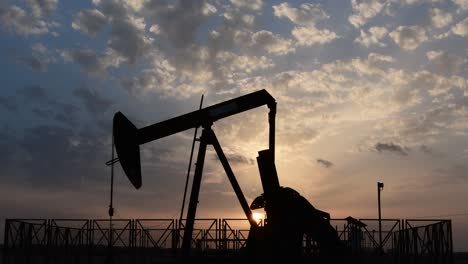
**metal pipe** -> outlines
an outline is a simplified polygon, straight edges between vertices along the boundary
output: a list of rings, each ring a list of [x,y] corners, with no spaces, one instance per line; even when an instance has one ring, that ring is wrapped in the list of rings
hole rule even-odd
[[[191,168],[195,144],[198,131],[198,126],[196,126],[194,134],[191,149],[191,153],[190,155],[188,168],[187,172],[185,185],[183,198],[178,225],[176,240],[176,244],[178,247],[179,243],[179,234],[185,206],[186,197]],[[201,100],[200,102],[199,109],[201,109],[203,103],[204,95],[202,94]]]
[[[381,214],[381,200],[380,193],[383,188],[384,184],[380,182],[377,183],[378,195],[378,213],[379,231],[379,247],[381,251],[382,249],[382,231]]]
[[[273,162],[274,164],[275,158],[275,129],[276,109],[276,102],[272,103],[271,102],[268,106],[270,110],[268,115],[269,127],[269,148],[271,152]]]
[[[113,226],[112,228],[113,222],[112,220],[114,212],[113,203],[113,194],[114,172],[114,164],[119,160],[114,157],[114,138],[112,135],[111,153],[111,157],[110,164],[108,161],[106,164],[107,166],[108,162],[111,167],[111,172],[110,193],[110,202],[108,211],[109,219],[109,236],[108,247],[109,253],[108,257],[109,259],[109,263],[113,263]]]

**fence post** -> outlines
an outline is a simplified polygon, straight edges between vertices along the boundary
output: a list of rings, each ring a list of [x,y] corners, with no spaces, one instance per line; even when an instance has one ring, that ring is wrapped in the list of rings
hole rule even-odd
[[[4,235],[3,251],[2,262],[3,264],[7,264],[7,257],[9,253],[9,243],[10,225],[10,221],[12,220],[7,219],[5,220]]]

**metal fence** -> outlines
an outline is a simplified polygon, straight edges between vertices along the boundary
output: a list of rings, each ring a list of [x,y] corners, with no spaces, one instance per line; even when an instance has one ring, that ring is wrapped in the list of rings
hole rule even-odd
[[[163,257],[168,258],[174,257],[180,249],[182,240],[185,220],[170,219],[93,219],[6,219],[5,226],[2,263],[103,263],[110,255],[114,259],[113,263],[129,263],[137,261],[141,263],[151,263]],[[451,220],[402,219],[382,219],[381,245],[378,229],[379,219],[359,219],[361,225],[357,226],[344,219],[331,219],[329,223],[334,226],[341,240],[350,248],[359,253],[372,252],[381,252],[400,262],[411,261],[407,263],[450,263],[453,253]],[[209,254],[215,252],[226,254],[235,253],[245,247],[249,232],[249,222],[245,219],[196,219],[192,239],[193,252],[200,254]],[[305,254],[313,254],[317,249],[316,243],[305,235],[303,245]]]

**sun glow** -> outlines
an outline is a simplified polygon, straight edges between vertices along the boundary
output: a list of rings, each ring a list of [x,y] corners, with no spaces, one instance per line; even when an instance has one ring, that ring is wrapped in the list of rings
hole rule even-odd
[[[254,212],[253,211],[252,215],[254,219],[258,222],[264,219],[265,218],[265,214],[264,213]]]

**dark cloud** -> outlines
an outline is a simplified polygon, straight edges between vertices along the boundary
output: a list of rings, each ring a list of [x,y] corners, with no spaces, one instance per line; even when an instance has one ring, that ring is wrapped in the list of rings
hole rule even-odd
[[[83,10],[78,13],[75,17],[74,21],[72,23],[73,28],[82,32],[89,35],[94,36],[104,27],[107,22],[107,19],[104,14],[98,10],[94,9],[92,10]]]
[[[20,50],[12,49],[9,55],[14,63],[26,66],[35,72],[46,72],[49,64],[57,62],[53,51],[51,51],[45,46],[41,43],[35,43],[31,46],[31,50],[25,51],[27,50]]]
[[[105,73],[108,67],[112,66],[117,67],[123,62],[133,64],[141,57],[151,51],[152,47],[152,40],[146,36],[145,27],[145,21],[143,17],[137,17],[128,5],[118,1],[98,1],[97,5],[99,9],[80,11],[75,17],[72,27],[92,36],[96,34],[109,22],[110,28],[105,52],[99,53],[91,49],[69,50],[63,51],[62,56],[65,61],[78,63],[86,72],[95,75],[101,75]]]
[[[420,148],[421,151],[428,154],[432,153],[432,149],[425,145],[421,145]]]
[[[17,105],[15,101],[12,97],[0,96],[0,107],[2,107],[7,110],[11,112],[16,112],[17,110]]]
[[[231,153],[232,154],[225,154],[228,161],[231,165],[243,164],[244,165],[253,165],[255,164],[255,160],[251,158],[249,158],[245,156],[244,155]],[[213,156],[213,159],[218,160],[219,160],[219,158],[215,153]]]
[[[16,59],[17,63],[27,66],[32,70],[36,72],[45,72],[47,69],[47,62],[44,61],[33,55],[28,57],[21,57]]]
[[[0,160],[7,161],[4,165],[0,174],[0,180],[12,183],[22,183],[34,186],[39,189],[51,187],[60,189],[63,188],[79,188],[86,182],[91,182],[95,179],[99,179],[102,175],[103,163],[107,157],[107,150],[97,136],[89,133],[85,135],[81,135],[74,129],[69,129],[53,125],[43,125],[26,129],[24,132],[14,136],[10,135],[10,139],[2,144],[2,149],[12,150],[1,153]],[[8,178],[8,175],[15,175],[15,179]]]
[[[36,107],[35,107],[31,109],[31,112],[37,116],[38,117],[44,118],[45,119],[49,119],[52,115],[53,117],[53,111],[51,109]]]
[[[75,105],[65,103],[57,102],[51,102],[50,101],[51,107],[52,105],[56,112],[52,115],[54,119],[55,120],[62,123],[72,126],[76,125],[78,122],[78,107],[74,106]]]
[[[118,1],[99,1],[98,6],[101,11],[88,11],[88,14],[83,13],[80,20],[81,24],[75,24],[75,27],[81,28],[81,26],[87,26],[86,30],[97,30],[102,27],[105,20],[109,20],[111,28],[108,41],[107,42],[107,47],[113,52],[112,56],[117,60],[116,56],[131,64],[135,63],[137,59],[141,57],[152,48],[151,41],[146,35],[145,28],[145,21],[143,17],[137,17],[129,6]]]
[[[415,49],[424,42],[428,40],[426,33],[426,31],[423,27],[419,26],[399,26],[397,29],[389,33],[389,35],[394,42],[401,48],[405,50],[413,50]]]
[[[137,24],[139,22],[132,18],[122,18],[118,19],[114,18],[111,23],[112,27],[110,34],[110,37],[108,41],[108,47],[124,58],[128,63],[133,64],[138,58],[142,56],[151,49],[151,42],[149,38],[145,34],[144,28]]]
[[[114,17],[112,18],[126,17],[130,10],[127,5],[118,0],[108,0],[106,1],[96,1],[97,5],[103,13],[107,16]]]
[[[20,89],[18,92],[26,101],[31,102],[45,101],[48,97],[47,92],[44,87],[43,87],[39,85],[27,85]]]
[[[207,19],[211,15],[215,12],[214,6],[209,5],[206,1],[202,0],[184,1],[176,1],[176,3],[170,5],[164,1],[152,0],[145,3],[144,10],[152,15],[151,17],[159,26],[163,35],[167,38],[172,46],[178,48],[184,48],[188,47],[194,43],[195,37],[200,27]]]
[[[144,94],[147,92],[152,91],[184,94],[183,89],[171,89],[172,82],[176,79],[175,73],[166,69],[160,65],[154,65],[152,69],[143,70],[139,76],[135,76],[130,78],[126,77],[122,77],[120,81],[123,87],[128,90],[130,94],[135,95]],[[156,61],[159,58],[155,58]]]
[[[73,94],[82,100],[87,110],[91,113],[95,115],[100,115],[107,111],[107,110],[111,104],[111,101],[103,97],[96,91],[92,89],[83,87],[82,87],[75,89]]]
[[[333,166],[334,164],[331,162],[327,160],[322,159],[318,159],[316,160],[318,164],[326,168],[329,168]]]
[[[254,165],[255,163],[254,159],[250,158],[247,157],[240,154],[231,154],[227,155],[227,158],[230,163],[237,164],[241,164]]]
[[[83,68],[85,72],[90,74],[97,75],[104,74],[106,70],[110,65],[108,61],[105,57],[101,57],[94,51],[90,49],[83,49],[81,50],[67,50],[62,53],[63,59],[67,62],[74,62],[79,64]]]
[[[37,114],[41,112],[45,112],[50,113],[49,109],[47,111],[42,107],[39,109],[37,109],[37,106],[43,104],[43,106],[48,104],[49,98],[46,90],[42,86],[36,85],[26,85],[26,86],[19,88],[14,96],[6,97],[0,97],[0,106],[2,106],[8,110],[12,112],[16,112],[18,110],[18,106],[22,105],[25,106],[33,106],[33,112]]]
[[[408,151],[407,153],[408,148],[398,145],[391,143],[380,143],[380,142],[375,145],[375,149],[379,152],[392,152],[401,155],[408,155]]]
[[[449,53],[449,52],[440,50],[438,51],[432,51],[425,53],[430,62],[434,65],[436,70],[441,73],[452,75],[457,74],[461,71],[465,62],[464,58]]]
[[[78,107],[71,104],[58,101],[50,96],[48,92],[43,86],[37,85],[28,85],[18,90],[18,94],[22,97],[24,104],[29,105],[34,105],[30,111],[39,117],[50,120],[55,120],[60,123],[65,124],[71,126],[75,125],[77,121]]]

